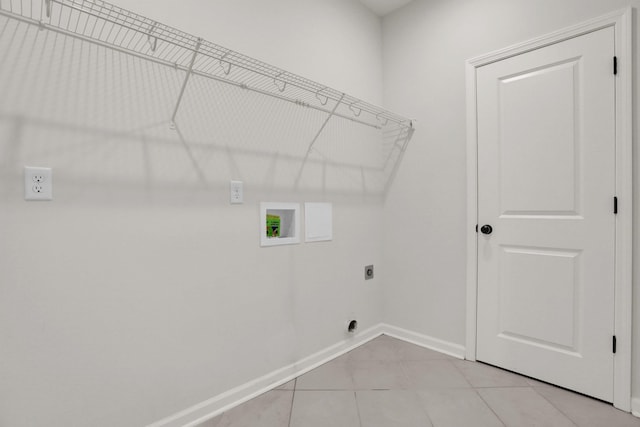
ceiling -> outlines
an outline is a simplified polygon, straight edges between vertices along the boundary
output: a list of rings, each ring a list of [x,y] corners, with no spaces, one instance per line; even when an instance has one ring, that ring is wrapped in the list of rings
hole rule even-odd
[[[411,2],[413,0],[358,0],[370,9],[379,16],[383,16],[396,10]]]

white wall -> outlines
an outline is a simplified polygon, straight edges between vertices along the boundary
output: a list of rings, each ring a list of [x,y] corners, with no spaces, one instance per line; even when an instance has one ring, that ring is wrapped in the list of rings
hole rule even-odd
[[[630,0],[575,0],[526,2],[522,0],[418,0],[381,21],[353,0],[223,0],[217,1],[119,0],[118,4],[212,41],[347,92],[417,119],[419,124],[383,210],[381,199],[362,191],[292,189],[290,174],[274,176],[274,165],[290,166],[278,156],[252,158],[260,149],[259,135],[249,132],[248,154],[235,152],[227,140],[216,140],[212,147],[195,145],[196,163],[164,127],[131,134],[138,118],[148,123],[171,112],[183,75],[86,48],[94,74],[110,80],[108,87],[98,87],[93,79],[74,79],[79,70],[55,76],[41,70],[62,67],[63,60],[46,49],[0,65],[0,216],[3,225],[0,229],[0,426],[44,425],[138,426],[160,419],[293,362],[343,339],[343,321],[355,312],[363,329],[380,321],[382,310],[387,323],[457,344],[464,344],[465,308],[465,60],[628,5]],[[265,200],[292,201],[330,201],[334,203],[334,242],[262,249],[258,247],[258,202]],[[23,164],[54,167],[54,202],[25,204],[21,196]],[[78,116],[77,128],[67,128],[7,115],[31,108],[44,120]],[[180,116],[187,124],[199,105],[210,106],[218,101],[191,93]],[[228,205],[228,179],[245,180],[245,205]],[[242,111],[223,111],[228,133],[244,126]],[[376,263],[376,280],[363,284],[362,266]],[[23,88],[17,70],[24,70],[34,87]],[[640,367],[640,339],[635,339],[634,366]],[[640,396],[640,375],[635,370],[634,391]],[[102,132],[95,125],[110,126],[115,132]],[[61,49],[59,38],[46,42]],[[66,54],[83,47],[67,45]],[[640,291],[635,292],[636,307],[640,306]],[[124,99],[113,99],[113,94],[128,94]],[[13,40],[2,36],[0,46]],[[6,107],[9,97],[18,105]],[[28,43],[17,46],[29,53]]]
[[[364,283],[363,266],[381,263],[382,200],[364,190],[294,187],[296,159],[287,159],[286,152],[259,155],[265,147],[259,128],[252,128],[249,109],[261,105],[257,99],[236,110],[215,107],[236,95],[193,78],[178,119],[189,140],[187,150],[167,126],[184,73],[42,31],[36,41],[18,36],[0,38],[0,48],[14,52],[0,66],[0,216],[0,350],[0,426],[140,426],[161,419],[298,360],[344,339],[347,317],[356,314],[362,330],[379,323],[381,315],[381,279]],[[356,1],[240,0],[171,2],[122,0],[119,5],[376,103],[381,99],[381,21]],[[334,241],[285,247],[259,248],[259,201],[328,201],[334,203]],[[54,169],[54,202],[26,202],[22,198],[22,165],[48,166]],[[246,136],[242,151],[216,133],[201,137],[201,130],[218,119],[226,136],[236,131]],[[262,116],[276,128],[268,137],[298,130],[295,119],[283,122],[281,112],[271,111]],[[244,180],[245,204],[231,206],[228,201],[228,180]],[[293,139],[284,143],[308,144],[310,139]],[[309,180],[317,179],[322,170],[311,169]]]
[[[385,322],[447,341],[465,345],[466,192],[465,61],[470,58],[516,44],[631,5],[636,8],[634,18],[637,28],[639,0],[542,0],[533,2],[522,0],[416,0],[406,7],[383,19],[384,94],[385,107],[418,119],[419,127],[405,155],[402,166],[386,202],[385,213],[386,222],[395,224],[386,228],[384,257],[387,279],[385,286]],[[640,396],[640,332],[636,327],[634,345],[634,396]],[[640,320],[640,282],[635,276],[635,326]],[[635,197],[636,237],[640,236],[640,197]],[[635,130],[638,126],[637,102],[639,90],[636,76],[635,87]],[[637,77],[639,40],[637,30],[634,34]],[[640,265],[640,246],[635,238],[635,265]],[[640,184],[636,173],[636,196]],[[636,149],[636,163],[640,157]]]

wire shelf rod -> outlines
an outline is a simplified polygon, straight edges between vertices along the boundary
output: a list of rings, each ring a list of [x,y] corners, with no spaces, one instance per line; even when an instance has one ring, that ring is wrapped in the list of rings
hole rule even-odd
[[[215,59],[220,60],[220,52],[223,52],[224,57],[229,57],[229,64],[243,68],[249,71],[256,72],[275,79],[282,82],[284,87],[288,83],[307,90],[314,90],[315,83],[301,77],[292,74],[254,59],[246,57],[235,52],[227,50],[219,46],[209,42],[205,42],[205,48],[201,53]],[[176,44],[185,49],[192,50],[193,36],[187,36],[178,31],[178,35],[174,32],[172,37],[167,37],[163,38],[159,36],[155,39],[160,39],[168,43]],[[148,31],[149,24],[153,27],[156,23],[151,24],[143,20],[138,19],[137,15],[128,12],[126,22],[142,23],[132,28],[137,31]],[[397,122],[399,120],[388,113],[377,108],[367,108],[366,104],[360,109],[383,118]],[[332,93],[327,96],[336,101],[343,95],[335,90],[330,90]],[[350,104],[360,101],[354,98],[347,96],[352,102]],[[175,57],[171,57],[170,62],[178,62]],[[186,46],[180,42],[185,40],[189,43]],[[93,13],[103,19],[108,19],[100,15]],[[323,91],[328,88],[321,85]],[[92,13],[94,8],[91,8],[88,13]],[[213,51],[211,55],[206,48]],[[306,87],[311,83],[312,88]],[[119,25],[124,25],[117,22],[115,23]],[[59,0],[52,0],[61,3]],[[278,85],[278,90],[282,87]]]
[[[42,24],[45,29],[61,34],[96,44],[122,53],[127,54],[165,66],[169,66],[177,69],[181,71],[187,72],[188,68],[168,61],[134,52],[103,42],[78,34],[69,31],[62,28],[46,24]],[[254,87],[249,86],[211,74],[202,72],[197,70],[193,70],[193,74],[205,78],[210,79],[264,95],[273,97],[308,108],[327,113],[331,113],[331,110],[307,103],[300,99],[292,99],[288,97]],[[374,124],[346,115],[336,112],[334,116],[377,129],[381,129],[379,125]],[[39,21],[23,16],[19,16],[11,15],[0,9],[0,14],[25,23],[31,25],[38,25]],[[7,28],[8,20],[3,28],[3,32]]]
[[[92,7],[88,10],[81,5],[89,3],[95,5],[97,2],[69,0],[51,0],[51,1],[81,13],[93,16],[98,19],[104,20],[116,25],[144,34],[148,34],[154,24],[156,25],[156,38],[165,42],[175,44],[180,47],[193,51],[197,42],[197,37],[171,28],[131,12],[103,2],[99,2],[108,7],[109,11],[105,16],[102,9],[98,10]],[[115,11],[115,15],[111,14],[111,11]]]
[[[0,15],[13,19],[18,20],[30,25],[39,26],[48,30],[61,34],[99,45],[106,48],[112,49],[119,52],[135,56],[142,59],[149,60],[153,62],[167,66],[176,67],[176,64],[171,62],[166,61],[159,58],[154,58],[144,54],[131,51],[121,47],[105,42],[89,38],[89,37],[77,34],[58,26],[41,23],[34,19],[23,16],[18,16],[14,14],[7,13],[6,11],[0,10]],[[186,71],[186,67],[177,66],[180,70]]]
[[[330,114],[331,110],[307,103],[301,100],[293,100],[287,97],[270,92],[231,81],[215,76],[197,71],[193,70],[193,74],[197,76],[222,82],[233,86],[264,95],[274,97],[284,101],[290,102],[308,108]],[[374,124],[336,112],[334,116],[367,126],[380,130],[382,128],[378,125]]]
[[[241,85],[256,84],[259,89],[272,95],[279,93],[297,103],[326,103],[325,98],[343,105],[348,112],[356,117],[365,111],[383,126],[388,120],[401,127],[411,127],[410,120],[387,110],[276,67],[205,40],[200,41],[197,37],[101,0],[41,0],[34,5],[34,0],[18,1],[19,8],[15,7],[12,0],[0,2],[0,14],[13,18],[20,18],[41,27],[76,36],[88,41],[136,55],[185,70],[192,67],[194,72],[200,72],[212,76],[227,75],[222,81],[234,81]],[[198,61],[191,67],[189,63],[194,51],[198,51]],[[271,81],[271,91],[261,82],[259,75]]]

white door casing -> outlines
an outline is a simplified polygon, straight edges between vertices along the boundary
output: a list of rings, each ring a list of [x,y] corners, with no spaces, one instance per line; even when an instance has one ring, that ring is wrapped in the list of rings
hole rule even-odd
[[[468,253],[467,358],[483,360],[608,400],[625,411],[630,408],[631,200],[630,120],[630,63],[614,78],[612,68],[614,54],[622,65],[621,55],[629,54],[630,11],[622,11],[468,62],[469,193]],[[475,226],[493,222],[494,231],[491,235],[475,234]],[[626,208],[613,216],[613,195],[617,195]],[[618,337],[618,350],[614,358],[610,346],[613,333]]]

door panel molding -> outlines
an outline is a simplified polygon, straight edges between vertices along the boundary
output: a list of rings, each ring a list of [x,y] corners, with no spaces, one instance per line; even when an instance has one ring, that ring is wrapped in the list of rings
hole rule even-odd
[[[616,79],[616,195],[620,201],[620,208],[615,218],[616,257],[615,262],[615,332],[617,339],[617,350],[614,362],[614,406],[625,411],[631,411],[632,290],[632,100],[632,9],[628,8],[613,12],[580,24],[500,50],[468,60],[466,64],[467,116],[467,293],[466,345],[465,356],[468,360],[476,360],[477,317],[478,235],[475,228],[478,223],[478,174],[476,72],[479,67],[573,38],[605,28],[613,27],[615,35],[615,54],[618,59],[618,73]]]

